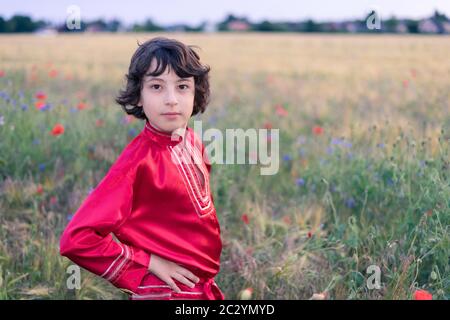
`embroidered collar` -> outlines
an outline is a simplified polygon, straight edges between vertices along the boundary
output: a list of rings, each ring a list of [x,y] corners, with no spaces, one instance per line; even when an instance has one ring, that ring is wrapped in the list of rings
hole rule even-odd
[[[146,120],[145,122],[145,126],[143,130],[144,135],[146,136],[152,140],[162,145],[169,145],[174,146],[184,141],[186,136],[190,130],[187,126],[183,136],[182,134],[175,133],[171,134],[161,131],[157,129]]]

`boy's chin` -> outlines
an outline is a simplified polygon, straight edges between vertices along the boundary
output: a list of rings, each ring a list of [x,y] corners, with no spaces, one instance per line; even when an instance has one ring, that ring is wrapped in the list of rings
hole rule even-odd
[[[186,128],[186,124],[180,123],[174,123],[172,124],[165,124],[160,126],[160,129],[166,133],[171,134],[173,134],[185,129]]]

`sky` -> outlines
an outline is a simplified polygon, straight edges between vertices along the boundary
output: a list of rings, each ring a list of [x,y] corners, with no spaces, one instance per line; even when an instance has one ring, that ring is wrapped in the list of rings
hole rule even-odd
[[[311,18],[318,21],[336,21],[364,17],[374,7],[382,19],[394,15],[399,18],[421,18],[430,16],[436,9],[450,17],[450,0],[315,0],[311,1],[297,0],[204,0],[129,0],[125,1],[89,0],[22,0],[18,1],[0,0],[0,17],[9,18],[15,14],[25,14],[37,19],[42,19],[57,23],[64,22],[68,14],[67,9],[71,4],[80,7],[81,18],[88,21],[98,18],[110,19],[117,18],[126,24],[143,21],[148,18],[159,24],[166,25],[182,23],[194,25],[206,22],[216,23],[222,20],[230,13],[240,16],[245,16],[253,22],[257,22],[266,19],[276,21],[297,21]]]

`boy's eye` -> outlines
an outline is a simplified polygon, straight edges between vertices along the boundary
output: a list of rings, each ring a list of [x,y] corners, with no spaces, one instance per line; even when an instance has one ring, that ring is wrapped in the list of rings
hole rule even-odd
[[[183,85],[185,84],[179,86],[179,88],[183,90],[185,90],[189,88],[189,86],[187,85]]]
[[[150,88],[158,90],[161,86],[157,84],[155,84],[150,86],[152,87]]]

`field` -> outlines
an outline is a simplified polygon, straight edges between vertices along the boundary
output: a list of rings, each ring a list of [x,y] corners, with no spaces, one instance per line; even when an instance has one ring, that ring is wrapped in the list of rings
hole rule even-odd
[[[280,169],[277,175],[262,176],[257,165],[213,165],[211,183],[224,244],[221,269],[216,279],[227,299],[240,299],[249,294],[252,299],[413,299],[417,289],[425,289],[436,299],[450,299],[450,147],[450,38],[434,36],[383,36],[272,34],[170,34],[166,35],[198,46],[203,61],[211,66],[212,99],[207,111],[195,119],[202,120],[204,128],[280,128]],[[138,40],[142,42],[157,34],[86,34],[49,37],[28,35],[0,36],[0,262],[0,299],[127,299],[125,295],[105,281],[84,270],[80,289],[68,289],[66,283],[70,261],[59,256],[59,237],[65,225],[91,189],[98,183],[123,148],[143,128],[143,122],[127,117],[113,99],[124,83],[124,76]]]

